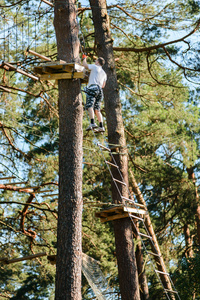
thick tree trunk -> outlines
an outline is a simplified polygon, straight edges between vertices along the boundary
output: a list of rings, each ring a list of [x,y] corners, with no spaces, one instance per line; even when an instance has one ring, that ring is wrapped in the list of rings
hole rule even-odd
[[[153,257],[157,266],[157,269],[162,272],[165,273],[167,273],[164,261],[161,255],[160,249],[157,240],[151,221],[149,214],[148,213],[145,217],[145,223],[147,229],[148,229],[150,236],[151,234],[153,245],[151,242],[150,245],[153,253],[157,253],[160,257],[154,256]],[[143,197],[135,179],[133,172],[130,169],[130,180],[133,191],[137,198],[138,202],[146,207],[146,203]],[[167,289],[172,290],[172,286],[168,276],[164,274],[160,274],[160,278],[162,282],[164,287]],[[172,294],[172,299],[174,298]]]
[[[110,145],[121,145],[120,154],[115,154],[114,156],[124,179],[128,186],[128,164],[126,148],[126,143],[124,133],[124,129],[121,111],[121,105],[119,97],[119,92],[116,75],[112,41],[109,30],[109,18],[107,12],[105,0],[90,0],[93,16],[93,21],[95,29],[95,37],[98,56],[101,56],[105,59],[106,63],[104,68],[107,74],[108,78],[106,86],[104,90],[105,102],[105,107],[108,132],[108,140]],[[122,300],[136,300],[140,299],[136,260],[135,258],[133,237],[131,220],[128,218],[127,218],[114,221],[114,228],[116,247],[116,253],[118,265],[119,279]],[[112,197],[114,203],[121,203],[122,200],[121,196],[128,197],[127,190],[123,185],[119,184],[120,195],[114,184],[112,186]],[[121,180],[118,172],[115,167],[112,171],[112,173],[116,179]]]
[[[60,122],[59,127],[59,192],[58,215],[57,246],[56,284],[55,297],[56,300],[68,300],[72,299],[81,300],[81,276],[82,254],[82,228],[81,224],[82,216],[82,116],[83,112],[82,107],[82,100],[80,90],[80,80],[75,79],[73,80],[59,80],[58,84],[59,94],[59,118]],[[66,0],[60,1],[55,0],[55,11],[54,24],[56,33],[58,52],[58,58],[70,62],[79,60],[79,51],[78,28],[76,20],[76,12],[75,1]]]

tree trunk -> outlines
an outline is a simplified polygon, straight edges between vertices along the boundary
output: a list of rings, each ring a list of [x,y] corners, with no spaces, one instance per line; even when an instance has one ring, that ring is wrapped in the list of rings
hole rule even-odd
[[[149,292],[148,287],[147,280],[145,272],[144,260],[142,250],[142,244],[139,235],[136,236],[137,241],[136,252],[136,259],[137,263],[138,275],[140,287],[140,294],[141,300],[149,300]],[[139,226],[138,222],[136,222],[136,226],[139,233]]]
[[[147,229],[148,229],[149,233],[152,238],[153,245],[151,242],[150,245],[153,253],[156,253],[161,256],[160,257],[154,256],[153,257],[157,266],[157,269],[162,272],[167,273],[164,261],[163,260],[157,240],[151,221],[149,214],[147,214],[144,221]],[[133,191],[134,192],[139,203],[145,206],[146,208],[146,203],[141,193],[134,176],[133,172],[130,169],[130,174],[131,184]],[[172,290],[172,286],[170,281],[168,275],[163,274],[159,274],[160,276],[160,278],[164,287],[169,290]],[[175,298],[173,295],[171,297],[172,299]]]
[[[95,38],[97,49],[97,54],[105,59],[106,63],[104,69],[106,71],[108,78],[106,86],[104,90],[105,100],[105,107],[108,132],[108,140],[110,145],[121,145],[120,154],[115,154],[114,157],[124,179],[128,187],[128,164],[126,146],[122,116],[121,111],[121,105],[119,97],[119,91],[116,74],[112,41],[109,29],[109,18],[107,13],[106,2],[105,0],[90,0],[93,16],[93,21],[95,29]],[[117,220],[113,221],[116,246],[116,253],[118,265],[119,279],[120,288],[122,300],[136,300],[140,299],[137,269],[134,248],[133,236],[131,220],[128,218]],[[122,203],[122,199],[121,196],[128,197],[127,188],[120,184],[118,186],[120,193],[113,183],[112,185],[112,198],[114,203]],[[114,167],[111,172],[115,178],[121,181],[118,171]]]
[[[81,224],[82,218],[82,129],[82,117],[83,113],[82,104],[82,99],[80,91],[80,79],[74,79],[72,80],[58,80],[59,98],[59,118],[60,122],[59,127],[59,191],[58,214],[57,245],[56,285],[55,298],[57,300],[81,299],[81,276],[82,254],[82,228]],[[64,1],[55,0],[55,9],[54,24],[56,33],[58,52],[58,58],[69,62],[79,61],[79,51],[78,28],[76,20],[76,12],[75,1],[69,0],[62,0]]]
[[[195,203],[197,208],[196,209],[196,214],[195,216],[196,220],[197,234],[197,239],[199,247],[200,245],[200,207],[199,198],[198,189],[196,185],[196,181],[194,171],[194,167],[189,167],[191,168],[187,168],[188,178],[193,182],[195,189],[194,198],[195,196]]]
[[[185,241],[186,245],[185,256],[190,258],[193,257],[193,253],[192,246],[193,240],[190,233],[189,225],[187,224],[185,224],[184,227],[184,231]]]
[[[140,289],[140,296],[141,300],[149,300],[149,292],[148,287],[147,280],[145,272],[144,260],[142,250],[142,245],[141,240],[138,234],[137,236],[137,240],[136,253],[136,257],[138,274]],[[139,227],[138,230],[139,232]]]

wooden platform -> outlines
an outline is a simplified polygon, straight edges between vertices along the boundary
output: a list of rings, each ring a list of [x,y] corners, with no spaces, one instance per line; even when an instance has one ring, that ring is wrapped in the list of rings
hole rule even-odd
[[[133,215],[140,216],[138,215],[143,215],[147,214],[147,211],[143,209],[137,209],[133,207],[128,207],[121,205],[123,206],[113,206],[105,210],[100,211],[95,213],[95,217],[96,217],[100,218],[101,222],[105,222],[118,219],[125,218],[129,217],[129,213],[131,213]]]
[[[67,63],[63,61],[50,61],[52,62],[47,62],[42,65],[35,67],[34,66],[34,71],[38,74],[40,79],[43,80],[51,80],[68,79],[72,79],[77,78],[81,79],[84,83],[88,83],[88,78],[89,72],[82,66],[76,63]]]

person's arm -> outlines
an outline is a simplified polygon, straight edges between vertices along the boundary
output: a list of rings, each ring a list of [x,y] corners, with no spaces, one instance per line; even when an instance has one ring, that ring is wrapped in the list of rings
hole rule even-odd
[[[106,81],[104,81],[102,87],[103,89],[105,87]]]
[[[88,69],[89,69],[88,65],[86,60],[87,56],[83,54],[82,56],[83,62],[83,66]]]

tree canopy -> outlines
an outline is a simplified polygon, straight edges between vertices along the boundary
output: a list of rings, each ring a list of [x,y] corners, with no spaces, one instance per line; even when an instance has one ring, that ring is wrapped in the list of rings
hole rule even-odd
[[[182,299],[198,299],[200,295],[199,265],[200,225],[199,186],[199,157],[200,153],[199,134],[199,41],[199,4],[196,0],[165,2],[157,0],[153,1],[115,1],[107,3],[117,76],[126,138],[129,168],[134,174],[147,206],[167,268]],[[53,25],[54,3],[46,1],[19,1],[3,0],[0,9],[1,20],[0,25],[0,68],[0,127],[1,131],[0,140],[1,145],[0,158],[0,211],[1,237],[0,241],[1,285],[0,299],[53,299],[55,275],[55,266],[50,263],[48,256],[57,254],[56,233],[57,229],[58,167],[59,124],[58,115],[58,83],[50,80],[40,81],[33,69],[45,61],[31,54],[30,49],[55,61],[58,55]],[[97,211],[111,205],[111,177],[96,143],[96,138],[83,131],[83,202],[82,241],[83,252],[98,261],[112,291],[106,296],[117,300],[119,292],[119,282],[117,270],[113,225],[109,222],[103,223],[94,216]],[[91,63],[97,55],[97,42],[94,38],[94,29],[90,4],[80,0],[77,4],[77,18],[79,25],[80,52],[86,52]],[[146,263],[150,297],[154,299],[161,299],[162,292],[152,271]],[[82,286],[82,295],[85,300],[95,297],[91,288],[83,275]],[[46,253],[46,255],[35,259],[9,264],[9,260],[38,253]],[[83,126],[84,131],[88,123],[88,114],[84,111]],[[97,137],[103,143],[108,143],[107,135]],[[84,105],[86,95],[82,94]],[[106,118],[105,109],[102,115]]]

